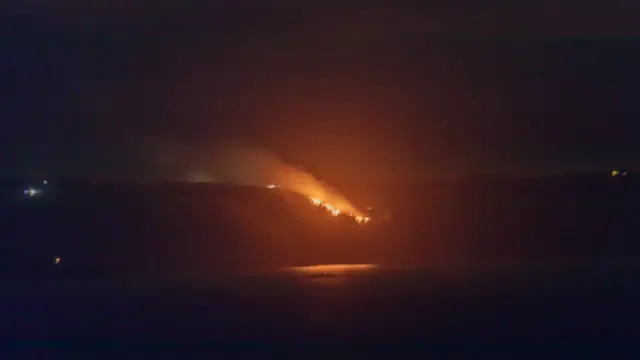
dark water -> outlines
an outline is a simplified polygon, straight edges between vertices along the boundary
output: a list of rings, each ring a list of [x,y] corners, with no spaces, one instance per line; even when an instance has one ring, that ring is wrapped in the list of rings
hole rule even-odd
[[[3,348],[51,358],[53,349],[98,352],[112,356],[119,351],[142,357],[168,353],[188,356],[208,351],[298,351],[309,354],[356,351],[369,357],[414,356],[418,353],[486,356],[592,356],[636,353],[640,314],[637,227],[639,184],[602,179],[450,184],[389,192],[384,204],[393,213],[390,221],[365,228],[339,220],[326,220],[294,199],[289,204],[275,194],[256,189],[128,187],[51,188],[44,197],[27,201],[6,188],[2,222],[4,259],[2,272],[4,284],[0,304]],[[380,270],[358,274],[321,278],[273,276],[267,269],[311,263],[378,263]],[[61,264],[53,265],[51,256],[61,256]]]

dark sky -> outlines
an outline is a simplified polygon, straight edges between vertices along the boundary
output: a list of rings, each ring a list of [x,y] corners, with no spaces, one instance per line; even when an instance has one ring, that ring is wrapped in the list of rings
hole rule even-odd
[[[231,137],[260,144],[330,180],[338,182],[413,180],[437,177],[444,172],[467,173],[498,171],[532,172],[640,165],[640,98],[640,6],[635,2],[588,5],[578,2],[483,2],[483,7],[470,2],[372,1],[350,6],[325,1],[322,6],[288,2],[206,2],[199,5],[141,5],[134,7],[115,1],[82,6],[70,1],[53,6],[4,5],[1,29],[0,165],[4,176],[71,175],[127,177],[179,176],[187,168],[206,167],[207,152],[219,140]],[[167,168],[159,158],[174,150],[181,153],[185,169]]]

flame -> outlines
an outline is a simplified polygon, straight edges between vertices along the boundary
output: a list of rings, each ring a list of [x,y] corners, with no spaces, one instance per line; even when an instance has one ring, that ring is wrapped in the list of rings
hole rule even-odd
[[[358,223],[368,223],[371,219],[368,217],[351,213],[351,212],[341,210],[333,205],[316,198],[309,198],[310,203],[314,205],[325,209],[333,216],[344,215],[352,218]]]
[[[299,166],[287,163],[265,149],[244,142],[232,140],[218,143],[208,160],[211,173],[220,182],[241,185],[258,186],[278,191],[283,190],[294,192],[309,200],[313,205],[324,208],[331,216],[349,216],[359,223],[367,223],[369,219],[341,193]]]

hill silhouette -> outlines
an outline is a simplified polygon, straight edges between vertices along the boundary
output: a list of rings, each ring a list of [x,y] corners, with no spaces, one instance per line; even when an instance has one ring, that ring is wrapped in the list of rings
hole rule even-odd
[[[21,274],[58,276],[68,271],[67,276],[108,276],[145,273],[159,274],[194,273],[235,273],[302,263],[308,258],[326,251],[339,253],[336,241],[356,243],[364,229],[349,218],[329,216],[325,211],[312,206],[298,194],[282,190],[218,184],[126,184],[122,183],[50,185],[41,195],[30,198],[23,195],[21,187],[6,187],[2,223],[5,274],[12,276]],[[55,256],[61,257],[60,266],[51,267],[51,259]]]
[[[635,219],[640,198],[640,185],[633,179],[581,178],[556,178],[552,179],[510,179],[444,183],[417,187],[386,188],[385,201],[392,215],[388,221],[357,224],[347,217],[332,217],[297,194],[281,190],[218,184],[197,184],[51,183],[40,197],[26,198],[17,184],[4,186],[0,230],[3,258],[0,266],[6,278],[105,277],[150,274],[165,276],[180,274],[197,274],[205,276],[260,272],[284,266],[330,263],[374,263],[389,267],[496,266],[535,263],[553,265],[573,262],[634,262],[640,252],[635,235],[639,229]],[[52,266],[55,256],[62,258],[60,264]]]

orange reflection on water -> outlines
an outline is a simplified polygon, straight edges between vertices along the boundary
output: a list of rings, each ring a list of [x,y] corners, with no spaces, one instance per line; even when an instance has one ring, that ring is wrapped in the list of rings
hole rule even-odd
[[[301,275],[343,275],[351,273],[360,273],[370,271],[376,269],[378,266],[374,264],[322,264],[318,265],[288,267],[287,270],[288,270]]]

